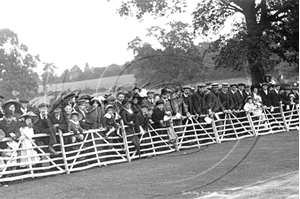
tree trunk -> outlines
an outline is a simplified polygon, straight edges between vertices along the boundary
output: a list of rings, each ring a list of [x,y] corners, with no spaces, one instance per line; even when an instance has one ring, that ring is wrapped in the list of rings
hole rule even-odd
[[[260,64],[250,63],[251,59],[249,59],[250,72],[252,81],[252,85],[256,84],[261,83],[263,82],[264,74],[264,70],[262,70],[262,66],[258,65]]]

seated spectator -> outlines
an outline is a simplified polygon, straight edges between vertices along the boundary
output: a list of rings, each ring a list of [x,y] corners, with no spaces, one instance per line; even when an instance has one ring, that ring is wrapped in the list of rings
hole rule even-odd
[[[78,111],[82,116],[82,120],[80,121],[80,125],[83,129],[87,130],[91,129],[92,121],[90,119],[88,114],[87,113],[85,105],[85,100],[83,99],[84,100],[79,100],[78,103],[78,109],[79,107]]]
[[[85,130],[80,126],[80,122],[82,119],[82,115],[76,111],[74,111],[70,114],[71,118],[69,121],[69,125],[70,131],[72,131],[74,134],[70,137],[71,141],[71,143],[80,142],[84,140],[84,136],[83,133]],[[77,149],[76,145],[73,149]]]
[[[4,113],[4,119],[0,120],[0,129],[5,133],[5,137],[9,137],[13,139],[13,140],[17,140],[21,135],[19,128],[20,128],[19,125],[18,121],[14,120],[14,116],[13,112],[9,109],[6,109]],[[3,142],[0,142],[0,148],[3,149],[8,147],[7,143]]]
[[[53,104],[53,108],[52,106],[53,111],[49,116],[49,118],[53,126],[54,127],[55,127],[57,133],[60,129],[62,132],[63,133],[65,133],[69,131],[69,125],[68,127],[69,121],[67,116],[63,111],[62,113],[62,108],[63,108],[62,104],[58,102],[58,103]]]
[[[39,117],[32,112],[29,112],[24,114],[19,118],[24,120],[20,123],[21,127],[20,129],[21,137],[19,138],[21,141],[21,147],[20,156],[25,157],[20,159],[20,162],[23,163],[20,167],[28,167],[29,165],[33,165],[37,164],[40,159],[40,158],[37,154],[37,152],[33,149],[32,138],[34,134],[33,124],[37,122]]]
[[[154,124],[152,124],[153,128],[162,128],[164,123],[163,119],[165,115],[165,111],[163,110],[164,104],[163,100],[160,100],[156,102],[156,107],[153,112],[152,117],[152,122],[153,120]]]
[[[91,124],[91,129],[102,129],[103,127],[103,112],[100,101],[96,98],[94,98],[90,101],[90,105],[91,105],[89,109],[87,109],[87,113],[89,120],[90,118]]]
[[[148,132],[149,126],[148,108],[148,105],[146,104],[142,104],[141,107],[141,111],[138,112],[135,117],[135,132],[138,133],[143,133]]]
[[[115,107],[111,105],[107,105],[105,109],[105,113],[106,112],[103,119],[103,126],[107,132],[105,135],[105,137],[107,137],[112,134],[117,134],[118,136],[122,136],[118,133],[119,126],[116,122],[115,120],[114,111]]]
[[[49,105],[45,103],[42,103],[38,105],[38,108],[39,110],[37,114],[38,118],[37,122],[33,124],[34,133],[37,134],[39,134],[44,133],[49,134],[49,139],[41,138],[36,138],[38,146],[39,145],[49,144],[49,152],[54,155],[58,155],[58,153],[54,150],[53,146],[57,143],[56,136],[56,129],[57,128],[53,127],[51,120],[49,118],[48,109]]]

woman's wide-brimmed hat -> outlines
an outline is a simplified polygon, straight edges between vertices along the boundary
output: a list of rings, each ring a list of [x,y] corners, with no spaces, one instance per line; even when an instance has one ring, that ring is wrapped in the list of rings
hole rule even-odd
[[[29,112],[20,116],[20,120],[22,120],[23,118],[24,122],[27,118],[31,118],[32,119],[32,123],[35,124],[38,120],[38,116],[32,112]]]
[[[9,100],[5,102],[4,102],[2,106],[2,107],[5,111],[10,105],[14,104],[17,111],[19,108],[20,110],[21,104],[19,101],[15,100]]]

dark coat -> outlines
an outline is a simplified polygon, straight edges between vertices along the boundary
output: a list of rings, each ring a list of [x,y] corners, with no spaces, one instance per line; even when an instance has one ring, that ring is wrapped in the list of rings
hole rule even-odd
[[[211,111],[216,113],[217,112],[224,111],[224,109],[218,98],[218,93],[213,92],[215,91],[211,91],[206,95],[205,100],[207,113],[209,109],[210,111],[211,109]]]
[[[239,110],[239,106],[238,101],[239,100],[237,94],[237,92],[233,93],[232,91],[229,91],[229,109],[232,110]]]
[[[83,115],[81,122],[80,120],[80,125],[83,129],[87,130],[91,129],[92,123],[93,123],[91,119],[88,117],[91,116],[82,110],[78,109],[78,112],[82,114],[82,117]]]
[[[121,119],[123,120],[124,124],[125,125],[126,125],[132,128],[135,127],[134,121],[135,123],[135,117],[134,113],[132,114],[125,109],[123,108],[120,113]]]
[[[151,126],[153,126],[153,128],[159,128],[163,127],[161,123],[160,124],[161,119],[162,121],[165,115],[165,111],[163,110],[158,109],[160,108],[155,108],[153,113],[152,116],[152,121],[155,123]]]
[[[92,107],[89,111],[88,109],[87,118],[88,116],[90,123],[91,121],[91,129],[100,129],[98,128],[103,127],[103,118],[104,112],[101,107],[96,108]]]
[[[230,102],[230,98],[229,94],[230,94],[229,92],[225,93],[222,91],[220,91],[218,96],[219,96],[220,103],[221,103],[225,110],[226,110],[230,109],[229,102]]]
[[[0,130],[1,128],[4,132],[6,137],[10,137],[9,133],[13,133],[17,136],[15,137],[18,138],[21,136],[20,130],[19,132],[20,127],[18,122],[13,120],[8,126],[5,119],[1,119],[0,122]]]
[[[194,111],[193,103],[191,95],[185,96],[183,93],[182,97],[184,102],[187,106],[187,109],[190,114],[194,114],[194,113],[193,109]],[[186,115],[186,113],[183,114]]]
[[[278,91],[278,95],[275,90],[273,90],[270,92],[271,104],[271,105],[275,107],[279,107],[280,106],[280,102],[282,102],[282,98],[280,94],[279,93]]]
[[[65,113],[61,112],[58,120],[55,116],[55,114],[53,111],[53,113],[49,115],[49,118],[51,122],[54,126],[56,124],[60,125],[56,128],[59,129],[64,133],[70,131],[69,126],[69,122],[68,117]]]
[[[204,93],[201,93],[199,91],[195,92],[192,96],[192,100],[193,106],[194,109],[193,112],[199,114],[199,115],[203,114],[207,114],[207,112],[205,108],[206,108],[205,99]]]
[[[49,115],[46,115],[46,118],[41,119],[41,114],[38,112],[37,114],[38,118],[37,122],[33,124],[34,133],[36,134],[43,133],[47,133],[50,128],[51,127],[53,126],[51,120],[49,119]]]
[[[271,100],[271,96],[269,92],[270,91],[267,91],[267,95],[262,89],[260,92],[260,95],[262,99],[262,104],[268,107],[270,107],[272,104]]]
[[[140,126],[146,131],[148,131],[149,127],[149,118],[147,114],[145,115],[142,114],[142,112],[139,112],[139,113],[135,115],[135,131],[136,133],[140,133]]]
[[[20,127],[18,122],[16,121],[12,121],[9,126],[7,124],[5,119],[1,119],[0,122],[0,129],[2,129],[4,131],[5,135],[5,137],[10,137],[9,133],[14,133],[16,135],[16,139],[18,139],[21,135],[20,130],[19,132]],[[7,148],[7,146],[6,142],[0,142],[0,148],[2,149]]]
[[[236,93],[237,96],[238,110],[243,110],[243,108],[245,104],[246,97],[247,97],[244,92],[240,92],[240,90],[237,90]]]

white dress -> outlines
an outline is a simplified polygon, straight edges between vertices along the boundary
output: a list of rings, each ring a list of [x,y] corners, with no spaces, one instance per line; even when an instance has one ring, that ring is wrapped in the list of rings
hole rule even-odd
[[[26,126],[27,127],[24,127],[20,128],[21,136],[19,139],[22,140],[21,143],[20,148],[22,149],[20,152],[20,156],[24,157],[25,158],[21,158],[20,161],[22,163],[27,163],[31,162],[31,165],[37,164],[37,163],[40,159],[40,158],[37,154],[37,152],[33,149],[32,148],[33,146],[30,140],[33,137],[34,133],[33,128],[30,128]],[[24,164],[20,166],[23,167],[25,167],[29,165],[30,164]],[[32,157],[25,157],[27,156],[34,156]]]

